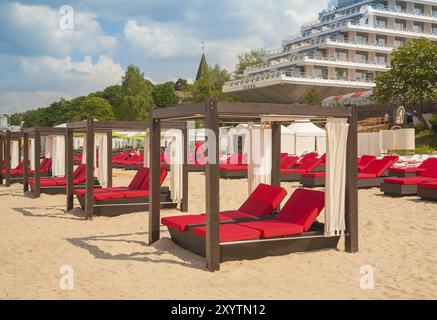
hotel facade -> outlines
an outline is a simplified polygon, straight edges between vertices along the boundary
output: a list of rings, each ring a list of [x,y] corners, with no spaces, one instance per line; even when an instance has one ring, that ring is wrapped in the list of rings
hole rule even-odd
[[[336,7],[323,10],[319,15],[318,19],[302,26],[300,33],[283,40],[281,48],[268,51],[263,65],[248,68],[241,79],[229,82],[223,87],[224,92],[247,101],[289,103],[304,102],[310,90],[314,88],[322,98],[360,91],[370,90],[375,86],[374,79],[377,74],[389,70],[391,52],[412,39],[425,38],[437,42],[437,0],[412,0],[406,1],[386,0],[339,0]]]

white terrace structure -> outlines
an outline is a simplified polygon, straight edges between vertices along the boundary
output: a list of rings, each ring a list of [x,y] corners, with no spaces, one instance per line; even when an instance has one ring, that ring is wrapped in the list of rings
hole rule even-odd
[[[309,90],[315,88],[322,98],[373,89],[374,85],[373,81],[377,73],[387,71],[392,50],[404,44],[409,40],[423,37],[437,42],[437,0],[409,0],[405,1],[387,0],[339,0],[337,7],[324,10],[320,13],[318,19],[302,26],[300,33],[283,40],[281,48],[269,51],[263,64],[246,70],[242,79],[229,82],[224,86],[224,92],[249,101],[287,103],[304,102]]]

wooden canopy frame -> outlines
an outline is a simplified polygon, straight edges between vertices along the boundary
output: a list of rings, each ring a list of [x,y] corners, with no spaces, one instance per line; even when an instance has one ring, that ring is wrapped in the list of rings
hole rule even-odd
[[[274,246],[281,241],[267,241],[257,246],[252,243],[246,244],[237,243],[234,248],[219,243],[219,221],[218,212],[220,212],[219,183],[219,129],[219,122],[228,120],[246,122],[260,122],[262,118],[267,118],[271,121],[272,135],[272,168],[271,181],[272,185],[280,186],[280,162],[281,128],[280,123],[284,122],[284,118],[307,118],[311,119],[348,118],[349,127],[347,145],[345,206],[346,216],[346,226],[345,247],[347,252],[358,252],[358,199],[357,176],[357,113],[355,107],[339,107],[331,108],[309,105],[294,105],[259,103],[224,103],[208,98],[204,103],[159,109],[154,109],[151,114],[151,127],[150,138],[151,154],[150,207],[148,244],[152,244],[160,239],[159,171],[160,169],[159,142],[162,124],[169,121],[195,119],[204,121],[205,127],[216,134],[216,158],[214,164],[206,163],[206,186],[205,190],[206,208],[206,241],[205,248],[206,266],[211,271],[216,271],[220,269],[221,251],[225,249],[230,256],[238,254],[249,248],[277,251]],[[320,237],[319,241],[329,242],[329,238]],[[293,246],[291,240],[282,244]],[[304,242],[300,246],[306,249],[308,244]]]
[[[23,157],[24,163],[23,186],[23,192],[29,191],[29,186],[28,182],[29,174],[29,153],[28,149],[29,143],[29,139],[33,137],[35,146],[34,151],[35,164],[34,183],[34,187],[33,192],[35,198],[40,198],[41,188],[41,173],[39,163],[36,163],[40,160],[41,154],[41,137],[54,135],[59,136],[64,136],[65,138],[66,133],[65,128],[51,127],[34,127],[30,128],[25,128],[23,131]]]
[[[67,177],[66,208],[68,212],[73,209],[74,194],[73,177],[73,138],[74,132],[80,132],[85,134],[86,144],[86,160],[85,207],[85,216],[87,220],[93,218],[93,211],[94,201],[93,192],[94,188],[93,177],[94,147],[95,141],[94,133],[107,133],[107,139],[108,181],[107,183],[108,187],[112,187],[112,132],[116,130],[119,131],[150,131],[150,126],[148,122],[138,121],[100,121],[86,120],[84,121],[67,123],[66,136],[66,179]],[[183,166],[183,198],[180,205],[180,209],[183,213],[188,211],[188,169],[186,163]],[[184,138],[184,158],[187,158],[187,136],[187,126],[185,122],[168,122],[165,127],[167,129],[177,129],[182,130]],[[150,146],[150,149],[158,147],[158,155],[160,155],[160,140],[159,138],[157,146]]]
[[[21,141],[22,136],[22,132],[13,132],[8,130],[6,131],[0,132],[0,164],[2,167],[3,160],[6,160],[5,175],[3,175],[3,167],[1,168],[0,173],[0,184],[2,185],[5,178],[5,186],[8,187],[10,186],[12,181],[10,173],[11,169],[11,159],[10,155],[11,149],[11,141]],[[19,146],[18,153],[19,161],[21,161],[21,149]]]

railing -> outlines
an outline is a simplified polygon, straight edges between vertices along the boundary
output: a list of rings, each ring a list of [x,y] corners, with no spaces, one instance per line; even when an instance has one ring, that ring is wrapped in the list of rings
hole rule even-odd
[[[296,79],[303,79],[326,80],[334,81],[355,82],[373,84],[373,81],[369,79],[354,79],[338,76],[329,77],[325,74],[321,75],[307,74],[303,72],[288,71],[282,70],[278,71],[261,73],[260,74],[242,79],[236,80],[231,81],[225,84],[225,87],[232,87],[242,85],[246,85],[251,84],[255,82],[267,80],[271,80],[280,79],[284,77]]]
[[[411,15],[416,16],[429,18],[430,17],[435,17],[435,15],[432,11],[431,14],[427,14],[423,12],[419,13],[414,10],[415,9],[411,10],[397,8],[383,7],[372,4],[374,5],[369,5],[370,8],[375,11],[383,12],[387,12],[399,14]]]

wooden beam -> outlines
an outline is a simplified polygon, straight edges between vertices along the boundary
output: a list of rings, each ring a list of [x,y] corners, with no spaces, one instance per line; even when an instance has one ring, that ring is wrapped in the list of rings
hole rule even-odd
[[[41,139],[39,130],[36,127],[34,134],[34,160],[35,164],[34,175],[34,194],[35,198],[39,198],[40,196],[40,189],[41,177],[40,166],[41,144]]]
[[[109,188],[113,186],[112,169],[112,158],[113,154],[112,143],[112,130],[111,130],[107,132],[107,187]]]
[[[209,147],[206,167],[206,236],[206,266],[212,272],[220,270],[220,255],[219,232],[219,214],[220,208],[219,185],[219,127],[218,129],[219,119],[216,100],[207,100],[205,103],[205,127],[211,135],[214,133],[216,137],[207,137],[215,139],[213,140],[214,149],[212,151]]]
[[[204,115],[205,108],[203,103],[198,104],[187,104],[179,106],[166,108],[156,108],[152,110],[152,115],[153,119],[175,119],[179,118],[188,117],[200,116]]]
[[[351,116],[349,119],[349,125],[347,147],[347,157],[346,180],[346,204],[346,223],[347,235],[345,238],[345,251],[352,253],[358,252],[359,239],[358,236],[358,180],[357,157],[357,126],[358,124],[357,107],[353,106],[351,109]]]
[[[160,239],[160,172],[161,168],[160,163],[161,145],[160,147],[161,139],[161,123],[159,119],[154,119],[152,117],[149,137],[150,141],[149,145],[150,159],[150,183],[149,226],[149,235],[148,244],[151,245]]]
[[[73,148],[74,150],[73,141],[73,137],[74,137],[72,129],[67,129],[66,132],[65,150],[66,164],[66,178],[67,182],[66,187],[66,210],[67,212],[72,210],[74,205],[74,195],[73,190],[74,192],[73,179]]]
[[[182,185],[183,189],[182,192],[183,196],[180,208],[181,212],[188,212],[188,199],[189,194],[188,192],[189,186],[188,159],[188,130],[186,124],[184,129],[182,129],[183,137],[183,146],[184,160],[183,167],[182,180],[183,178]]]
[[[271,122],[272,138],[272,156],[271,179],[271,184],[275,186],[281,186],[280,164],[281,142],[281,124],[277,122]]]
[[[85,216],[87,220],[91,220],[93,217],[93,209],[94,201],[93,197],[94,181],[94,136],[94,120],[87,120],[86,141],[86,184],[85,207]]]
[[[29,176],[29,155],[28,144],[29,138],[28,133],[23,133],[23,159],[24,163],[23,182],[23,192],[28,192],[29,190],[28,180]]]
[[[6,162],[6,169],[5,167],[6,173],[6,187],[9,187],[11,182],[10,179],[11,179],[10,175],[11,165],[11,132],[8,130],[6,133],[6,146],[5,150]]]

